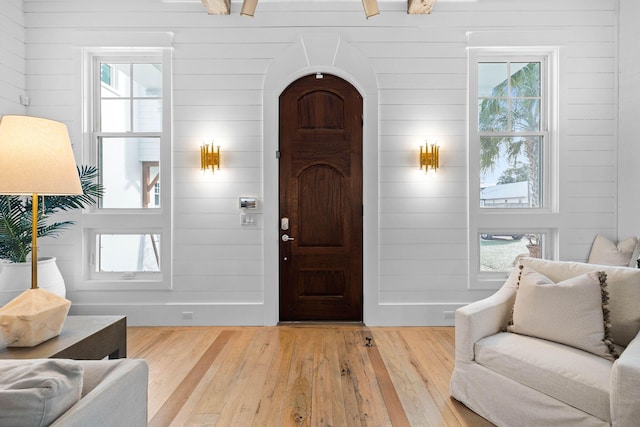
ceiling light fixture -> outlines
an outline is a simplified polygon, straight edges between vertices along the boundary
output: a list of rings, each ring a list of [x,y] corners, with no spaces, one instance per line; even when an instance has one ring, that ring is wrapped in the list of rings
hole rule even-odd
[[[362,0],[363,5],[364,9],[367,19],[380,13],[378,7],[377,0]]]
[[[436,2],[436,0],[408,0],[408,4],[407,13],[410,14],[430,14],[432,9]]]
[[[209,15],[230,15],[230,0],[202,0],[202,1]]]
[[[258,0],[243,0],[243,3],[241,11],[241,15],[253,17],[257,6]]]

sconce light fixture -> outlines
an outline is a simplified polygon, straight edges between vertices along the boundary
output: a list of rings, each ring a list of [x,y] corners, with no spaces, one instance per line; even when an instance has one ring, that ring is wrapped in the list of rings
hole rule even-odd
[[[428,141],[424,147],[420,146],[420,169],[422,170],[424,166],[424,168],[426,173],[432,172],[435,173],[439,167],[439,146],[435,144],[428,144]]]
[[[201,147],[201,169],[203,173],[207,171],[209,167],[213,174],[215,168],[220,169],[220,147],[213,144],[209,144],[203,143]]]

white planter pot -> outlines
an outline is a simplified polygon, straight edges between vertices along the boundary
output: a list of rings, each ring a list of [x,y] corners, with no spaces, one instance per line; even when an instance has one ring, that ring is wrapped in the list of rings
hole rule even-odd
[[[21,263],[7,263],[0,264],[0,306],[5,304],[23,292],[31,287],[31,262]],[[38,259],[38,287],[46,290],[62,297],[66,297],[66,289],[64,280],[57,266],[55,257],[43,257]]]

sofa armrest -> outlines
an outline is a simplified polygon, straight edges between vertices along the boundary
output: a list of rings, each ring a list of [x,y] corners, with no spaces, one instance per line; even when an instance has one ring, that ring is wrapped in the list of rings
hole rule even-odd
[[[82,397],[79,401],[53,423],[51,427],[119,426],[136,427],[147,426],[147,419],[148,367],[147,362],[141,359],[116,359],[118,360],[79,361],[84,367],[83,390]]]
[[[510,316],[515,298],[517,288],[512,286],[503,285],[496,293],[486,298],[457,309],[455,315],[455,354],[456,360],[474,361],[474,343],[481,339],[499,332],[505,327]]]
[[[633,340],[622,353],[619,359],[614,362],[610,381],[611,391],[611,395],[610,399],[612,423],[613,427],[626,427],[637,426],[640,419],[640,334]]]

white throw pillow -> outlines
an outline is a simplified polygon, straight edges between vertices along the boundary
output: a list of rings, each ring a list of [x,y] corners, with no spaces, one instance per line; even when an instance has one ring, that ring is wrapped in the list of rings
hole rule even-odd
[[[592,353],[598,356],[613,360],[618,356],[609,337],[603,310],[603,303],[607,303],[606,274],[601,272],[590,272],[561,282],[555,283],[545,276],[527,267],[522,266],[518,289],[513,309],[513,316],[507,331],[539,338],[560,343]]]
[[[638,242],[637,238],[632,236],[616,244],[602,235],[598,234],[594,240],[589,257],[588,262],[592,264],[596,264],[616,266],[634,266],[635,262],[631,261]]]
[[[76,361],[61,359],[35,359],[33,360],[0,360],[0,416],[0,426],[24,427],[45,426],[50,424],[70,408],[80,399],[82,390],[83,366]]]
[[[589,272],[604,271],[607,275],[607,288],[609,292],[610,319],[613,339],[616,345],[627,346],[640,332],[640,280],[640,269],[636,268],[610,266],[564,261],[555,261],[526,257],[520,259],[520,264],[530,268],[544,275],[554,282],[560,282]]]

